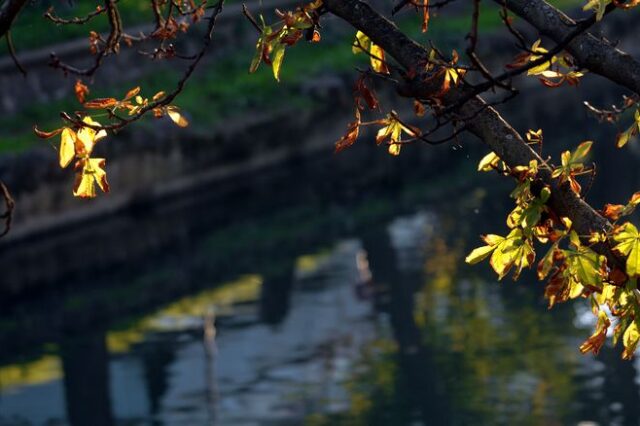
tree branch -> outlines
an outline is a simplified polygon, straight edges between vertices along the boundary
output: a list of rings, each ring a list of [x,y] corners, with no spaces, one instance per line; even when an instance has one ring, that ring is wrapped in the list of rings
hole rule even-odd
[[[407,70],[418,70],[423,69],[428,60],[428,51],[404,34],[392,23],[360,0],[325,0],[325,4],[330,12],[340,17],[357,29],[368,35],[372,41],[381,46],[389,55],[393,57]],[[544,164],[543,159],[527,145],[519,133],[501,117],[499,113],[476,95],[471,100],[460,107],[459,114],[463,117],[474,117],[466,120],[466,127],[475,135],[481,139],[510,167],[529,164],[530,160],[537,160],[539,164]],[[557,179],[552,179],[549,171],[541,169],[538,175],[542,182],[550,186],[552,191],[550,206],[558,215],[570,218],[576,231],[582,235],[589,235],[592,231],[608,229],[612,226],[608,221],[574,193],[567,184],[559,185]],[[440,91],[441,81],[419,74],[416,78],[399,87],[399,91],[403,95],[426,100]],[[472,88],[452,88],[442,99],[444,106],[454,104],[467,97]],[[620,260],[605,246],[593,247],[609,258],[610,264],[619,264]]]
[[[4,36],[10,29],[15,19],[24,6],[27,4],[28,0],[6,0],[0,8],[0,37]]]
[[[578,65],[604,77],[631,90],[636,93],[640,94],[640,62],[636,61],[633,57],[617,48],[605,39],[598,38],[588,32],[579,35],[568,45],[566,50],[576,59]],[[576,27],[577,23],[561,11],[543,0],[493,0],[504,6],[536,28],[540,33],[549,37],[558,44],[573,32]]]

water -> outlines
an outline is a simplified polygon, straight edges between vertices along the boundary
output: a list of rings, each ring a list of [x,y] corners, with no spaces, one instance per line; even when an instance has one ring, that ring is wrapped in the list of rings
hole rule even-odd
[[[288,164],[261,177],[228,182],[152,206],[141,206],[116,216],[6,248],[0,261],[6,285],[0,311],[0,425],[245,425],[598,424],[636,425],[640,416],[639,364],[620,361],[620,350],[606,346],[598,358],[580,355],[577,347],[591,332],[592,319],[580,301],[547,311],[541,284],[528,273],[518,282],[498,282],[486,264],[468,268],[462,261],[482,233],[504,231],[504,216],[509,210],[508,183],[494,176],[476,176],[474,166],[485,150],[463,144],[460,149],[436,148],[426,157],[410,147],[402,158],[391,161],[380,149],[358,148],[342,156]],[[637,188],[637,172],[612,188],[606,172],[589,195],[598,201],[606,189],[609,201],[621,201]],[[617,167],[637,161],[631,155],[611,163]]]
[[[25,298],[2,314],[3,335],[20,337],[4,340],[0,370],[0,425],[221,425],[358,424],[366,425],[471,424],[637,424],[640,380],[634,363],[618,361],[619,351],[606,347],[599,358],[580,355],[576,347],[591,332],[583,311],[569,305],[547,313],[540,286],[529,274],[520,282],[498,284],[486,266],[467,268],[462,260],[480,232],[499,227],[504,192],[486,193],[482,180],[476,187],[447,176],[448,191],[463,193],[465,197],[442,197],[435,180],[417,176],[406,184],[395,171],[388,171],[374,186],[376,193],[346,196],[331,203],[318,196],[317,185],[288,186],[299,195],[274,196],[292,176],[275,176],[259,186],[240,184],[222,194],[180,201],[177,205],[100,224],[120,236],[132,234],[125,247],[98,245],[104,258],[92,267],[90,255],[85,269],[60,266],[55,271],[73,271],[50,279],[64,289]],[[215,217],[215,205],[239,212],[224,219]],[[155,243],[137,243],[147,249],[133,249],[132,242],[154,236]],[[131,259],[106,252],[126,249]],[[72,236],[66,235],[68,247],[80,249]]]

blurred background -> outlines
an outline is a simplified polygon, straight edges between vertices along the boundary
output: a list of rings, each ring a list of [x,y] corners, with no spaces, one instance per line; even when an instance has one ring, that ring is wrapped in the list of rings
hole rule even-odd
[[[322,43],[288,49],[280,83],[275,82],[269,68],[247,74],[257,35],[242,15],[240,1],[229,1],[215,34],[212,51],[176,102],[192,124],[183,130],[164,120],[146,119],[101,142],[95,151],[106,158],[112,193],[89,201],[72,198],[73,172],[58,168],[56,143],[37,139],[31,129],[34,124],[48,130],[60,126],[59,111],[77,109],[72,79],[47,67],[50,52],[79,66],[89,63],[87,26],[57,27],[40,16],[53,3],[61,16],[81,15],[96,8],[95,1],[70,2],[33,1],[18,19],[12,35],[28,77],[20,75],[4,47],[0,48],[0,177],[15,195],[17,207],[11,233],[0,241],[0,425],[401,425],[454,424],[637,425],[640,414],[640,363],[620,361],[620,350],[606,345],[598,357],[580,355],[578,347],[594,326],[587,303],[579,300],[548,311],[541,284],[530,270],[515,284],[509,277],[500,284],[487,264],[469,267],[463,261],[483,233],[504,233],[513,182],[495,175],[476,173],[477,162],[489,151],[471,135],[441,146],[411,145],[392,158],[366,134],[349,150],[334,156],[333,147],[353,115],[352,85],[368,58],[350,53],[354,31],[332,17],[323,20]],[[588,101],[599,107],[619,102],[622,91],[599,77],[587,75],[579,88],[544,89],[535,78],[520,82],[521,96],[499,109],[520,130],[544,128],[545,152],[555,156],[585,140],[594,140],[597,175],[585,198],[595,206],[623,202],[640,187],[637,141],[620,151],[613,147],[617,126],[596,123],[581,103]],[[173,88],[184,66],[179,60],[156,62],[125,48],[118,57],[111,57],[91,81],[92,96],[120,96],[139,84],[146,95]],[[470,5],[460,1],[433,17],[428,37],[419,33],[420,21],[412,12],[398,15],[399,26],[425,44],[429,38],[444,51],[464,51]],[[491,4],[482,13],[480,51],[495,68],[509,62],[517,52]],[[595,31],[620,40],[622,48],[636,54],[634,12],[613,14]],[[145,30],[151,15],[146,1],[120,0],[125,25]],[[411,116],[411,102],[380,86],[383,108]],[[266,0],[247,5],[271,21],[274,7],[289,8],[297,2]],[[184,52],[199,49],[201,27],[178,44]],[[554,2],[579,17],[580,2],[567,0]],[[106,23],[96,19],[93,30],[106,30]],[[391,10],[389,2],[379,1],[382,10]]]

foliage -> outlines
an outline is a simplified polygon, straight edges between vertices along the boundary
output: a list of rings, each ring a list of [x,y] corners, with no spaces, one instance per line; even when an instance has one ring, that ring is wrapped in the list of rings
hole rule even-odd
[[[47,132],[34,128],[36,135],[45,139],[60,135],[59,156],[60,167],[65,168],[75,159],[76,178],[73,191],[74,196],[82,198],[94,198],[96,194],[96,185],[105,193],[109,193],[109,186],[104,168],[106,162],[104,158],[91,158],[95,143],[107,136],[107,132],[100,123],[94,120],[88,113],[95,110],[101,111],[93,116],[105,116],[118,118],[122,112],[132,116],[150,108],[156,118],[167,116],[180,127],[188,127],[188,122],[181,114],[178,108],[172,105],[164,106],[150,106],[149,100],[140,96],[140,88],[136,87],[127,92],[123,98],[119,100],[115,98],[101,98],[86,100],[89,90],[79,79],[75,86],[75,92],[78,100],[86,110],[76,114],[83,118],[79,120],[69,119],[75,124],[71,127],[64,127]],[[164,92],[158,92],[152,98],[152,102],[158,102],[166,96]]]
[[[518,94],[510,82],[521,74],[537,78],[545,88],[577,87],[587,71],[586,60],[569,44],[614,10],[628,10],[640,5],[640,1],[589,0],[582,6],[591,16],[576,23],[569,34],[552,47],[543,47],[540,39],[531,43],[514,25],[507,2],[501,5],[500,21],[516,41],[519,53],[501,74],[494,75],[482,61],[476,49],[485,11],[478,0],[473,0],[465,64],[456,50],[447,55],[434,44],[427,49],[413,42],[364,3],[351,1],[314,0],[289,11],[276,10],[277,21],[269,24],[261,14],[257,21],[245,6],[242,11],[257,32],[256,49],[248,71],[254,74],[262,63],[270,66],[276,82],[282,79],[286,51],[304,39],[313,43],[320,42],[321,17],[331,12],[347,20],[355,30],[351,53],[369,57],[369,68],[361,71],[354,88],[354,119],[334,147],[337,153],[354,145],[367,125],[377,128],[375,144],[385,146],[391,156],[400,156],[402,145],[418,142],[437,144],[453,141],[490,107],[476,96],[489,91],[504,90],[508,94],[499,104]],[[610,221],[602,226],[587,228],[580,214],[591,209],[581,200],[584,175],[595,176],[595,167],[586,163],[594,142],[585,140],[575,150],[562,152],[558,165],[542,157],[542,130],[527,132],[526,142],[510,135],[511,145],[490,144],[501,135],[482,136],[494,150],[479,162],[478,171],[494,171],[517,181],[511,196],[516,204],[505,220],[509,230],[503,235],[489,234],[482,237],[485,245],[472,251],[465,260],[473,265],[487,258],[500,279],[511,273],[516,280],[524,270],[533,267],[540,246],[549,246],[537,265],[538,279],[548,281],[544,292],[550,306],[576,298],[588,298],[598,322],[594,334],[580,347],[581,351],[597,353],[603,345],[610,325],[615,318],[614,341],[622,340],[625,358],[631,357],[640,339],[637,323],[640,293],[636,286],[640,268],[640,237],[633,223],[619,221],[632,213],[640,202],[640,192],[633,195],[626,205],[607,204],[599,214]],[[78,76],[74,91],[82,110],[61,114],[63,125],[53,131],[34,130],[41,139],[60,135],[59,164],[64,169],[73,162],[76,175],[73,195],[83,198],[94,198],[98,188],[108,193],[106,159],[91,156],[96,143],[149,114],[157,118],[168,117],[181,128],[190,124],[173,102],[181,92],[209,47],[224,1],[151,0],[146,4],[156,26],[136,37],[124,31],[121,6],[111,0],[74,18],[62,18],[51,8],[44,17],[59,26],[78,25],[102,18],[110,32],[102,35],[98,26],[87,33],[93,64],[83,69],[64,62],[52,53],[51,67]],[[121,97],[90,98],[89,80],[107,57],[141,42],[153,43],[155,49],[140,52],[154,60],[181,58],[189,63],[172,91],[159,91],[149,99],[142,97],[137,86]],[[635,95],[624,98],[623,107],[607,111],[589,107],[600,118],[613,123],[628,110],[635,111],[632,125],[618,135],[617,147],[623,147],[640,132],[639,98]],[[416,117],[403,118],[394,110],[383,106],[375,90],[375,81],[391,82],[411,103]],[[434,21],[432,9],[445,7],[449,2],[432,3],[427,0],[402,0],[394,6],[393,14],[404,8],[414,8],[420,18],[420,31],[427,32]],[[207,23],[201,49],[189,56],[179,51],[175,43],[198,22]],[[471,100],[484,106],[465,117]],[[7,33],[8,48],[18,68],[22,69],[13,51],[11,39]],[[564,211],[557,206],[578,206],[578,213]],[[340,8],[352,4],[351,16]],[[370,25],[387,27],[382,34]],[[363,119],[366,114],[374,116],[368,121]],[[446,131],[447,137],[434,139]]]
[[[635,286],[637,278],[640,274],[640,236],[635,226],[629,222],[617,224],[620,218],[631,214],[640,202],[640,192],[633,195],[627,205],[607,205],[602,212],[614,222],[611,229],[586,235],[578,235],[568,218],[556,216],[548,204],[552,189],[546,185],[535,193],[531,191],[542,168],[561,184],[568,183],[572,191],[579,195],[582,189],[575,178],[588,170],[583,163],[592,147],[591,141],[581,143],[576,150],[562,153],[560,166],[555,167],[548,163],[542,165],[539,169],[537,164],[511,168],[502,163],[494,152],[481,159],[478,169],[484,171],[495,170],[502,174],[514,177],[518,183],[516,189],[511,193],[517,205],[506,220],[511,232],[505,237],[494,235],[483,236],[486,245],[473,250],[466,258],[466,263],[475,264],[491,256],[490,263],[501,280],[514,266],[514,279],[518,278],[523,268],[534,266],[535,243],[549,246],[546,253],[537,265],[537,275],[540,280],[547,280],[545,294],[550,308],[556,304],[581,297],[590,300],[593,312],[598,318],[595,333],[581,345],[580,350],[597,354],[605,342],[608,329],[611,324],[610,316],[618,318],[613,340],[618,341],[621,333],[624,349],[623,357],[631,358],[640,338],[637,329],[636,320],[640,306],[640,294]],[[594,251],[594,245],[609,244],[613,250],[627,259],[623,269],[614,264],[609,264],[606,257]],[[542,144],[542,133],[529,131],[539,137],[536,143]]]

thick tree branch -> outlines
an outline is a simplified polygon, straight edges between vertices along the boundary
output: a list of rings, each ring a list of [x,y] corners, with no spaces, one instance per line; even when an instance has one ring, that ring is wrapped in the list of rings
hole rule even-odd
[[[428,51],[405,35],[392,23],[360,0],[325,0],[325,4],[330,12],[349,22],[352,26],[368,35],[371,39],[399,62],[406,70],[418,70],[423,68],[428,58]],[[465,125],[470,131],[481,139],[509,166],[528,165],[531,160],[537,160],[539,164],[543,164],[542,158],[527,144],[516,130],[503,119],[497,111],[480,98],[476,96],[460,107],[459,116],[467,118]],[[570,217],[578,234],[587,235],[592,231],[606,229],[611,226],[607,220],[581,199],[566,185],[559,185],[557,179],[552,179],[549,171],[541,169],[539,176],[543,182],[552,188],[551,206],[558,215]],[[427,99],[440,90],[441,82],[426,78],[423,74],[399,88],[402,95],[423,99]],[[465,98],[472,89],[463,87],[451,89],[442,99],[444,106],[454,104]],[[618,264],[619,260],[605,247],[596,247],[612,261]]]
[[[0,37],[4,36],[10,29],[14,21],[18,14],[26,4],[27,4],[28,0],[6,0],[0,7]]]
[[[631,90],[636,93],[640,94],[640,62],[636,61],[633,57],[617,48],[612,44],[604,39],[598,38],[588,32],[577,36],[565,49],[576,59],[578,65],[604,77]],[[544,0],[494,0],[501,5],[505,4],[508,9],[525,20],[537,29],[540,33],[549,37],[557,43],[565,39],[576,27],[576,22],[559,10]]]

